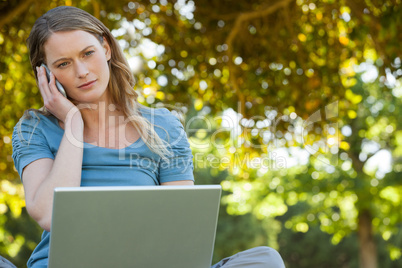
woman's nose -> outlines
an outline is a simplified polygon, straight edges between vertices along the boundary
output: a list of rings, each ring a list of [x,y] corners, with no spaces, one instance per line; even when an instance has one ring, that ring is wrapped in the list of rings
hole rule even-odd
[[[87,64],[82,63],[78,63],[77,66],[77,76],[80,78],[85,78],[89,73],[89,71],[86,65]]]

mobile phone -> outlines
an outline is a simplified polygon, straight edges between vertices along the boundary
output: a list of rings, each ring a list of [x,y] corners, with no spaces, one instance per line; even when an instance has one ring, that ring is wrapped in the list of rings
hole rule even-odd
[[[55,79],[55,83],[57,88],[61,94],[65,97],[67,97],[66,93],[63,87],[57,79]],[[49,82],[50,80],[50,71],[46,65],[42,63],[41,66],[43,66],[45,68],[46,72],[46,75]]]

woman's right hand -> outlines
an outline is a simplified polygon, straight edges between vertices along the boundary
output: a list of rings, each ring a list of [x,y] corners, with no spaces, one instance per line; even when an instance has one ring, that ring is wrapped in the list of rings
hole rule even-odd
[[[69,100],[60,93],[57,88],[55,82],[55,76],[50,72],[50,80],[49,82],[46,75],[46,71],[44,67],[36,67],[38,80],[38,84],[44,103],[45,108],[63,123],[66,123],[66,120],[71,117],[78,112],[79,114],[79,109]]]

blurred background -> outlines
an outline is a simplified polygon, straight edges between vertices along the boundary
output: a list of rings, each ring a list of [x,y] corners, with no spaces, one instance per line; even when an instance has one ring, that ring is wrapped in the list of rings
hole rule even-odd
[[[193,149],[196,184],[221,184],[224,189],[213,262],[242,250],[261,245],[271,246],[280,252],[287,267],[402,267],[402,179],[402,128],[400,115],[402,106],[402,5],[401,0],[256,0],[180,0],[176,1],[160,0],[128,1],[124,0],[0,0],[0,255],[25,268],[27,259],[40,239],[41,229],[26,213],[23,188],[12,161],[11,133],[26,108],[41,108],[42,102],[30,64],[25,41],[36,19],[50,9],[60,5],[71,5],[84,9],[98,18],[110,29],[124,50],[137,82],[135,89],[140,94],[139,102],[150,107],[167,107],[182,119]]]

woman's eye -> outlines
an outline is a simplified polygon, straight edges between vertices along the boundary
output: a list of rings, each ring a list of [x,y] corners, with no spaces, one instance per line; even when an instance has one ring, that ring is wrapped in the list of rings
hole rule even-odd
[[[59,63],[58,67],[63,67],[67,66],[68,63],[66,62],[64,62],[60,64]]]
[[[89,56],[95,52],[93,51],[89,51],[85,53],[85,56]]]

